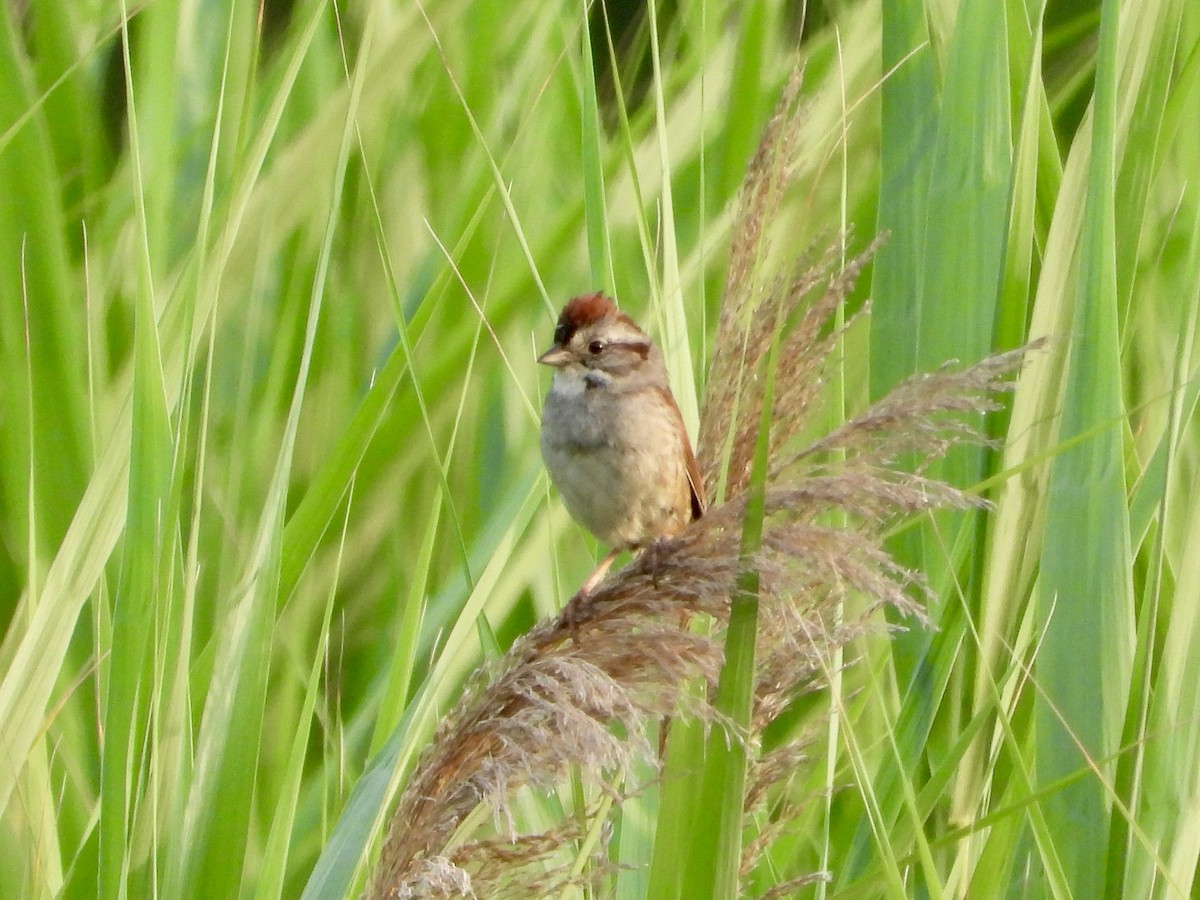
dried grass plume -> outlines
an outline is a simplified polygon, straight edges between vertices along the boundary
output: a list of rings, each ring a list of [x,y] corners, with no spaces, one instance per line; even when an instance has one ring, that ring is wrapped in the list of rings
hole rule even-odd
[[[873,610],[885,605],[920,615],[920,577],[896,564],[882,547],[881,533],[898,520],[929,509],[975,505],[976,498],[895,464],[905,454],[941,455],[958,442],[978,439],[971,420],[990,407],[1020,361],[1020,353],[999,356],[962,371],[946,369],[910,380],[856,417],[814,442],[801,439],[814,420],[828,364],[840,338],[839,316],[875,244],[841,267],[836,252],[808,258],[782,275],[770,273],[767,233],[779,209],[798,132],[798,78],[791,81],[743,182],[697,450],[714,506],[677,538],[642,554],[558,619],[541,622],[496,665],[481,673],[436,735],[400,797],[370,893],[376,897],[463,896],[546,896],[568,884],[600,879],[610,871],[602,833],[588,866],[563,864],[561,847],[582,837],[591,816],[570,819],[541,834],[514,835],[508,807],[519,787],[556,788],[574,771],[595,782],[613,803],[640,786],[611,777],[659,757],[648,736],[665,716],[714,717],[702,691],[684,689],[698,681],[714,685],[722,663],[723,631],[740,565],[741,525],[764,397],[763,368],[777,331],[780,343],[773,404],[764,534],[755,562],[761,576],[756,700],[749,744],[801,692],[823,689],[832,652],[863,631]],[[790,745],[753,761],[748,786],[748,811],[805,761],[805,747]],[[451,839],[475,812],[489,836],[451,845]],[[868,599],[852,619],[841,616],[842,601],[851,594]],[[711,637],[691,632],[690,621],[701,614],[716,623]],[[745,853],[748,866],[770,836],[768,829]]]

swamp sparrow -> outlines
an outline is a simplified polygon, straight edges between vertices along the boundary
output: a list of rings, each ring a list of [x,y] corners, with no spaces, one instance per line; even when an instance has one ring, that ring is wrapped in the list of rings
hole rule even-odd
[[[601,292],[574,298],[566,304],[557,322],[553,346],[537,360],[556,369],[542,414],[541,448],[545,464],[571,515],[612,550],[578,591],[584,596],[597,584],[621,550],[641,548],[659,538],[672,536],[703,513],[705,501],[702,479],[680,412],[671,393],[661,350]]]

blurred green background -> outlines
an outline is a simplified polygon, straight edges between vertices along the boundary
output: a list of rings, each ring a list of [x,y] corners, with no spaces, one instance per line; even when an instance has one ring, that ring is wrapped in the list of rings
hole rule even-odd
[[[996,502],[993,513],[928,518],[898,535],[890,549],[931,578],[933,628],[864,638],[811,721],[833,719],[793,789],[812,797],[742,884],[749,897],[817,869],[833,879],[806,890],[824,896],[1196,896],[1200,840],[1200,596],[1195,344],[1200,296],[1200,7],[1186,0],[781,2],[506,3],[487,1],[10,0],[0,8],[0,896],[97,897],[338,896],[362,883],[386,803],[469,672],[571,596],[598,551],[552,495],[536,448],[542,379],[533,362],[568,296],[604,288],[663,341],[681,404],[695,434],[738,183],[789,72],[803,62],[805,119],[784,210],[769,232],[781,257],[842,240],[849,255],[882,231],[890,235],[853,302],[872,297],[872,315],[846,336],[845,403],[830,403],[831,424],[910,374],[1054,335],[1025,373],[1011,408],[988,422],[999,449],[954,454],[935,472]],[[653,828],[628,804],[613,859],[631,867],[648,860]],[[605,882],[608,893],[640,897],[645,881],[631,868]],[[384,782],[359,782],[373,757]]]

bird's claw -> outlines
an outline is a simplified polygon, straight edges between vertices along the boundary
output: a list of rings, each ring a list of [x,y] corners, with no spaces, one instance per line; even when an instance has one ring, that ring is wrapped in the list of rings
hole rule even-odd
[[[571,639],[576,645],[580,645],[578,628],[580,617],[580,608],[587,595],[581,588],[564,606],[560,615],[560,625],[566,629]]]

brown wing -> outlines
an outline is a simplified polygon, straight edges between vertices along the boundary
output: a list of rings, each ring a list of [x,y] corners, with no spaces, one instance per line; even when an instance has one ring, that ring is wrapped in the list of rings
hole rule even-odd
[[[686,470],[691,493],[692,520],[699,519],[705,511],[707,504],[703,479],[699,466],[685,431],[683,431]]]
[[[660,388],[665,400],[673,413],[679,437],[684,450],[686,472],[690,488],[692,520],[700,518],[706,510],[707,503],[703,477],[688,436],[681,414],[670,390],[666,388]]]

